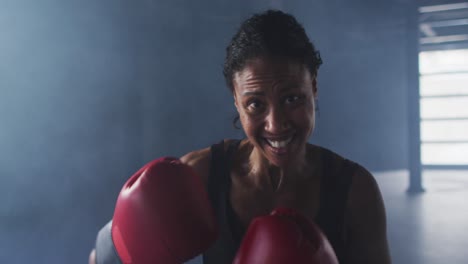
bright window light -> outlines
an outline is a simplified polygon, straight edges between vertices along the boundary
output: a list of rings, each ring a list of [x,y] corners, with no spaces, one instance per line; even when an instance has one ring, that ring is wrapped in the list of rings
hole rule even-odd
[[[421,124],[421,160],[423,165],[468,165],[468,50],[448,50],[446,51],[437,51],[421,52],[419,56],[420,82],[420,102]]]

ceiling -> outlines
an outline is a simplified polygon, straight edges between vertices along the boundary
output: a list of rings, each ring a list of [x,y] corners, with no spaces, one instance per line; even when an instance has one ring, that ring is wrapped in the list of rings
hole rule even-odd
[[[468,1],[422,1],[419,10],[420,45],[420,50],[438,50],[453,49],[468,48]]]

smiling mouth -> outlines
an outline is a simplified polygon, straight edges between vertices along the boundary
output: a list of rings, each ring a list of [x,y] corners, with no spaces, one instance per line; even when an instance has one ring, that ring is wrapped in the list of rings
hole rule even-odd
[[[278,138],[279,139],[264,138],[265,141],[271,150],[277,154],[283,154],[287,152],[287,148],[294,138],[294,135],[292,135],[288,137]]]
[[[271,147],[276,148],[284,148],[291,142],[293,137],[292,136],[288,138],[283,140],[275,140],[265,139],[266,141]]]

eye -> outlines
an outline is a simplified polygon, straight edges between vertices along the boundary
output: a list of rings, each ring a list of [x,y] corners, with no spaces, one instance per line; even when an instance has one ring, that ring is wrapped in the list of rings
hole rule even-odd
[[[249,100],[247,104],[247,109],[254,112],[257,111],[258,111],[263,107],[263,103],[260,100],[256,99],[251,99],[253,100]]]
[[[285,99],[286,104],[292,104],[299,101],[301,98],[300,96],[292,95],[291,96],[287,96]]]
[[[260,108],[261,106],[261,104],[259,100],[253,100],[249,102],[248,105],[249,108],[254,108],[252,109]]]

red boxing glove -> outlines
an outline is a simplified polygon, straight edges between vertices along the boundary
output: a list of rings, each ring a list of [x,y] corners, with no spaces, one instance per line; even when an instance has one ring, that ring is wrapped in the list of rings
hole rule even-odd
[[[124,264],[152,264],[156,263],[167,264],[179,264],[189,260],[207,250],[217,237],[217,227],[213,211],[201,179],[190,166],[184,164],[175,158],[161,158],[147,164],[129,179],[123,187],[117,201],[112,224],[112,241],[121,260]]]
[[[305,217],[296,211],[286,208],[277,208],[268,216],[264,216],[255,218],[250,225],[238,251],[233,264],[249,264],[253,263],[264,264],[277,264],[284,263],[307,264],[338,264],[336,256],[329,242],[319,228]]]

